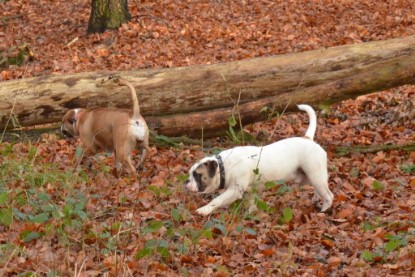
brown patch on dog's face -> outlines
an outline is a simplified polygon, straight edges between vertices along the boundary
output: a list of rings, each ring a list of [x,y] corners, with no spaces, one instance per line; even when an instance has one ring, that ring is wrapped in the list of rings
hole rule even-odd
[[[64,116],[62,120],[61,128],[61,132],[67,137],[71,138],[74,137],[78,137],[79,135],[75,128],[76,117],[79,110],[75,109],[71,110],[69,110]]]
[[[218,164],[216,160],[209,159],[211,160],[202,161],[196,164],[192,167],[190,171],[189,178],[185,184],[186,189],[193,192],[206,193],[210,193],[216,190],[219,186],[219,174],[217,174]]]

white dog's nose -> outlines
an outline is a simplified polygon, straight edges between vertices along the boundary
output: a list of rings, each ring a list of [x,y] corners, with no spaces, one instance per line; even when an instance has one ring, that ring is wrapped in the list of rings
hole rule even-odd
[[[185,185],[185,189],[191,192],[198,192],[198,187],[196,183],[191,181],[192,180],[187,179],[189,180],[186,180]]]

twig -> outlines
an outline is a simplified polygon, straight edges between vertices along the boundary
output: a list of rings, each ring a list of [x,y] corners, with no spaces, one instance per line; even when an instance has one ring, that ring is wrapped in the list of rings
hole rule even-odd
[[[354,153],[372,153],[382,151],[397,150],[410,151],[414,151],[415,149],[415,142],[410,142],[410,143],[398,145],[393,144],[391,145],[376,145],[364,146],[360,145],[347,147],[337,147],[335,150],[335,154],[338,156],[343,156]]]
[[[141,18],[145,18],[147,17],[155,20],[156,21],[162,22],[162,23],[166,25],[167,28],[170,28],[170,25],[164,20],[160,18],[150,15],[136,15],[138,16],[133,16],[132,19],[138,18],[137,19]]]
[[[9,258],[5,264],[3,268],[4,272],[7,267],[9,263],[13,257],[15,252],[17,248],[18,247],[14,248],[12,253],[11,254]]]
[[[64,46],[70,48],[70,46],[79,40],[78,36],[77,38],[76,36],[74,39]]]
[[[245,142],[243,129],[242,120],[239,108],[239,105],[241,97],[242,90],[239,91],[238,98],[236,102],[235,101],[232,97],[230,93],[230,89],[228,85],[228,81],[227,80],[223,74],[221,74],[223,79],[225,83],[226,89],[228,96],[233,103],[233,109],[232,114],[236,113],[238,117],[239,125],[240,131],[241,129],[242,139],[242,140],[243,145]]]
[[[18,14],[14,15],[9,15],[0,17],[0,21],[6,22],[7,21],[18,18],[21,18],[25,16],[25,14]]]

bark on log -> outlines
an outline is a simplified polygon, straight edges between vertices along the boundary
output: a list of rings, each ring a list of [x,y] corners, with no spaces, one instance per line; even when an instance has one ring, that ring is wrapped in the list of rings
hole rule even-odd
[[[240,98],[238,106],[243,124],[261,120],[262,116],[259,111],[265,106],[280,112],[287,106],[292,111],[297,103],[308,103],[315,106],[321,103],[328,103],[415,82],[415,36],[405,38],[343,46],[278,56],[258,58],[228,63],[175,68],[117,72],[115,74],[128,79],[136,87],[142,113],[152,126],[161,134],[168,136],[177,136],[186,135],[194,137],[206,137],[227,131],[228,125],[228,118],[235,110],[235,102]],[[108,86],[100,86],[100,79],[114,73],[91,72],[66,75],[40,77],[9,81],[0,83],[0,129],[11,128],[10,118],[16,118],[21,126],[58,122],[67,109],[78,107],[87,108],[108,106],[117,107],[131,107],[129,92],[124,87]]]
[[[87,33],[89,34],[99,32],[97,33],[101,33],[108,29],[115,29],[119,28],[122,24],[128,22],[131,18],[131,14],[129,13],[127,0],[92,0],[91,7],[91,14],[89,20]]]

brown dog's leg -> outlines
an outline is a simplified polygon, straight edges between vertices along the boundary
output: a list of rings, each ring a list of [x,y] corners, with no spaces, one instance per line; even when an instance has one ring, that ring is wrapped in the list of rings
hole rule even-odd
[[[90,159],[90,157],[96,154],[96,149],[92,147],[92,148],[83,147],[82,150],[82,154],[80,158],[79,159],[78,164],[82,165],[87,168],[89,169],[92,167],[92,163]]]
[[[144,145],[140,147],[142,151],[141,156],[140,162],[138,166],[139,171],[140,170],[143,170],[144,166],[144,164],[148,156],[149,152],[149,147],[148,145]]]
[[[124,167],[126,167],[127,168],[129,173],[131,177],[131,178],[135,180],[137,177],[137,172],[134,166],[133,165],[131,158],[131,156],[127,156],[124,162],[123,163]]]
[[[114,150],[114,167],[112,172],[115,177],[118,178],[121,176],[122,169],[122,165],[118,159],[116,150]]]
[[[128,172],[133,179],[136,179],[136,176],[137,172],[134,166],[133,165],[131,158],[130,154],[129,156],[130,151],[120,151],[120,150],[118,151],[116,153],[116,161],[119,161]],[[126,149],[121,149],[121,150],[125,150]],[[125,153],[126,152],[128,153]]]

